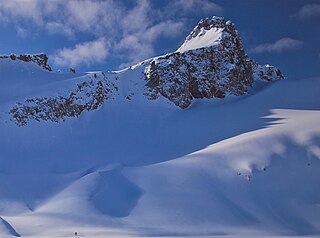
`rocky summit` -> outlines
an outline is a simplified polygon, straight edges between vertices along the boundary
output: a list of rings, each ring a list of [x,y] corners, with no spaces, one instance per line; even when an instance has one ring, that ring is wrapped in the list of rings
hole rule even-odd
[[[246,54],[242,45],[240,37],[233,23],[220,17],[214,17],[210,19],[201,20],[188,36],[183,44],[176,52],[153,59],[150,64],[146,68],[145,74],[151,97],[149,98],[156,98],[161,95],[168,99],[181,108],[187,108],[191,103],[194,98],[223,98],[227,95],[234,95],[239,96],[245,94],[255,81],[260,80],[270,81],[284,79],[284,77],[280,70],[272,66],[266,65],[263,66],[259,65]]]

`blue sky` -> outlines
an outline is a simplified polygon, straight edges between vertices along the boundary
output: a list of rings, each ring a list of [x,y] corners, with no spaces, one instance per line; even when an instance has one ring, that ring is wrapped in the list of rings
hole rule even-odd
[[[66,69],[72,66],[79,71],[96,70],[112,70],[121,68],[150,57],[174,51],[181,45],[185,38],[201,18],[212,17],[213,15],[222,16],[233,21],[239,31],[247,53],[261,64],[269,63],[278,67],[290,78],[320,76],[320,0],[187,0],[107,0],[103,1],[91,0],[0,0],[0,28],[1,32],[0,49],[0,54],[21,53],[31,53],[46,52],[50,57],[50,63],[54,69]]]

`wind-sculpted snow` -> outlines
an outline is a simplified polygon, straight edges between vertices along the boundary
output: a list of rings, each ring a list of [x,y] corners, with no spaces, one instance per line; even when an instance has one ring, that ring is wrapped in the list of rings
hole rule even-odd
[[[11,236],[16,237],[20,237],[20,236],[10,224],[5,220],[1,217],[0,218],[0,234],[3,233],[4,233]]]
[[[177,110],[164,104],[124,99],[128,92],[119,92],[124,101],[111,103],[73,120],[68,119],[63,123],[35,123],[22,127],[1,123],[0,149],[0,215],[23,237],[46,237],[50,236],[67,237],[73,236],[76,230],[87,237],[192,236],[202,236],[227,235],[231,237],[251,237],[283,235],[292,236],[312,235],[316,236],[320,233],[319,186],[320,155],[319,150],[320,127],[319,78],[294,81],[282,80],[261,91],[256,90],[240,100],[235,98],[219,102],[198,100],[189,110]],[[122,77],[119,81],[128,82],[130,78]],[[269,84],[261,81],[259,87]],[[3,238],[8,233],[4,229]]]

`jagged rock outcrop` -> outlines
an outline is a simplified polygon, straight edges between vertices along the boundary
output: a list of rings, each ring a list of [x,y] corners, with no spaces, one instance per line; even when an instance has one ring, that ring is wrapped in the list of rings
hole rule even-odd
[[[10,111],[13,121],[19,126],[26,126],[30,120],[59,122],[64,120],[67,117],[78,117],[84,110],[90,111],[98,109],[107,99],[112,99],[114,93],[118,90],[117,86],[110,82],[108,80],[104,75],[103,78],[98,79],[94,78],[76,85],[76,88],[66,96],[50,97],[44,97],[29,99],[21,103],[17,103]]]
[[[261,66],[247,56],[243,48],[239,35],[232,22],[219,17],[203,20],[197,25],[186,39],[182,46],[176,52],[153,59],[150,64],[146,67],[145,74],[147,82],[146,86],[148,90],[147,95],[150,99],[154,99],[162,95],[183,109],[188,107],[194,98],[222,98],[228,95],[235,95],[237,96],[245,94],[252,85],[256,79],[271,81],[285,78],[279,70],[271,65]]]
[[[8,55],[4,55],[0,56],[0,60],[2,58],[14,60],[20,60],[26,62],[31,62],[35,63],[41,67],[42,68],[48,71],[52,71],[51,67],[48,64],[48,58],[46,54],[42,53],[40,54],[29,55],[27,54],[22,54],[18,55],[18,56],[14,54]]]

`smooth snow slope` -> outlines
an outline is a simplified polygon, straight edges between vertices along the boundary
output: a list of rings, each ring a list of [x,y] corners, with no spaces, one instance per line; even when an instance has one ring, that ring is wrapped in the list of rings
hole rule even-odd
[[[259,83],[248,96],[227,98],[222,100],[199,100],[186,110],[179,109],[164,99],[149,102],[143,95],[143,65],[120,72],[107,74],[119,86],[119,94],[112,100],[108,101],[98,110],[84,113],[78,118],[71,118],[59,124],[48,122],[32,122],[24,127],[18,127],[10,121],[5,112],[14,103],[33,96],[63,94],[79,82],[92,78],[90,74],[71,79],[68,75],[48,73],[27,63],[14,64],[9,61],[0,61],[0,83],[7,88],[0,93],[8,93],[0,101],[1,118],[0,129],[0,215],[7,225],[0,225],[0,237],[14,237],[13,230],[23,237],[72,237],[76,231],[85,237],[191,236],[198,237],[202,235],[230,237],[264,236],[320,235],[320,139],[320,77],[295,81],[285,80],[271,84]],[[125,99],[129,95],[133,96],[131,100]]]
[[[209,30],[207,30],[201,29],[201,30],[197,36],[196,36],[191,39],[186,39],[186,40],[177,51],[178,52],[185,52],[189,50],[192,50],[200,48],[209,47],[214,45],[218,43],[221,38],[222,34],[222,29],[220,28],[213,28]]]

